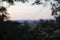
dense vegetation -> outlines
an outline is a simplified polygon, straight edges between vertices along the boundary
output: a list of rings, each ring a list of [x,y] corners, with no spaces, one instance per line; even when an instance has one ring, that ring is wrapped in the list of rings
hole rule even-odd
[[[10,21],[0,21],[0,40],[58,40],[56,39],[60,40],[60,16],[55,19],[57,20],[51,20],[53,19],[49,20],[42,20],[30,22],[24,21],[26,22],[22,22]]]
[[[8,15],[7,10],[6,8],[2,6],[1,8],[0,6],[0,40],[60,40],[60,15],[57,14],[57,10],[58,11],[60,10],[59,7],[58,7],[56,11],[55,9],[54,11],[53,6],[55,6],[55,4],[52,4],[52,11],[53,9],[52,14],[53,15],[56,15],[54,14],[59,15],[57,17],[55,16],[55,20],[49,19],[50,20],[45,20],[41,19],[38,21],[29,22],[25,21],[26,22],[22,22],[12,21],[8,19],[10,18],[6,15]],[[13,2],[13,0],[7,0],[9,1],[6,0],[2,0],[4,1],[8,1],[7,2],[12,4]],[[39,1],[39,0],[36,0],[39,2],[35,2],[35,3],[40,4]],[[21,1],[24,3],[26,1],[28,0],[23,1],[25,0],[22,1],[23,0],[19,0]],[[34,5],[34,3],[32,4]],[[46,1],[47,1],[48,0],[46,0]],[[58,9],[59,9],[59,10],[58,10]]]

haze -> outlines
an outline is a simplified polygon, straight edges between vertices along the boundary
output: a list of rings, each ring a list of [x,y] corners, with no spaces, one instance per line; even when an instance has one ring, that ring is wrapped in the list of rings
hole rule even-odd
[[[51,10],[50,1],[46,3],[45,1],[43,4],[44,5],[34,5],[34,6],[30,4],[34,1],[30,1],[29,3],[25,3],[25,4],[18,2],[19,3],[15,2],[15,5],[11,6],[13,7],[8,8],[8,12],[10,15],[9,16],[11,17],[10,20],[33,20],[46,19],[53,19],[52,15],[51,17],[51,13],[52,11]],[[46,4],[46,5],[45,6],[45,4]]]

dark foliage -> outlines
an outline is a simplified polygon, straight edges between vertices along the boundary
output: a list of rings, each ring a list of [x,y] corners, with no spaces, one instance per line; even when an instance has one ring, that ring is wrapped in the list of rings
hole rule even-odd
[[[58,23],[59,20],[59,18],[58,21],[56,20],[49,20],[51,21],[47,20],[40,20],[36,25],[35,22],[33,24],[31,23],[33,28],[33,26],[35,26],[37,26],[32,29],[29,27],[31,27],[30,23],[24,22],[20,24],[24,24],[25,25],[20,25],[20,29],[19,27],[20,31],[20,33],[19,31],[17,35],[21,35],[17,37],[19,38],[16,39],[20,40],[57,40],[60,36],[59,37],[57,33],[56,35],[57,35],[56,37],[54,32],[59,29],[60,29],[59,22]],[[59,17],[57,17],[58,19]],[[30,29],[32,30],[29,30]],[[59,33],[59,35],[60,35],[60,34]],[[57,39],[55,39],[55,38],[56,38]],[[34,25],[34,24],[35,24],[35,25]]]
[[[60,0],[56,0],[54,1],[58,1],[59,4],[60,2]]]
[[[44,20],[42,19],[38,21],[28,22],[27,21],[23,22],[19,22],[8,20],[8,16],[6,15],[9,13],[5,12],[8,10],[4,7],[1,7],[0,10],[1,15],[0,16],[0,40],[60,40],[60,16],[54,18],[57,20],[51,20],[53,19],[49,20]],[[60,9],[59,10],[60,7],[57,8],[56,7],[57,11],[54,9],[53,8],[54,5],[55,7],[55,4],[52,5],[52,10],[53,10],[52,13],[52,15],[56,14],[57,15],[56,11],[57,13],[58,9],[59,11]],[[8,3],[12,3],[13,5],[13,0],[4,0],[2,1],[7,1]],[[33,4],[37,3],[35,4],[40,4],[40,0],[35,0],[37,1]],[[24,2],[28,0],[17,0],[19,1],[23,1],[21,2],[26,3]]]
[[[41,0],[36,0],[32,5],[36,4],[37,5],[41,4],[43,3],[39,1]]]
[[[8,21],[8,17],[7,14],[9,13],[5,12],[8,10],[4,7],[1,7],[0,10],[0,15],[1,13],[0,18],[0,40],[16,40],[16,36],[17,28],[19,24],[18,22],[10,21]]]

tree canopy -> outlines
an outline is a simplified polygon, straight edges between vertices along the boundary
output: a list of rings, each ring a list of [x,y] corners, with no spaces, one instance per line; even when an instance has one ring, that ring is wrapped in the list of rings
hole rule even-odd
[[[54,39],[54,40],[57,40],[59,38],[59,40],[60,40],[60,36],[58,36],[58,35],[60,35],[60,34],[58,34],[60,30],[60,16],[56,17],[56,20],[40,20],[40,21],[36,21],[36,22],[35,21],[34,22],[31,22],[30,23],[26,21],[21,23],[15,21],[11,21],[10,20],[8,21],[7,19],[8,19],[8,16],[7,16],[9,14],[7,13],[7,8],[3,6],[0,7],[0,13],[1,15],[0,15],[0,40],[53,40]],[[52,15],[57,15],[57,12],[60,11],[60,6],[58,7],[54,4],[51,3],[51,6],[52,6]],[[21,1],[22,3],[29,2],[29,0],[1,0],[1,2],[6,1],[11,5],[14,4],[14,1]],[[35,0],[35,2],[31,4],[34,5],[35,3],[37,6],[38,4],[42,4],[40,0]],[[45,1],[48,1],[48,0],[45,0]],[[7,20],[7,21],[4,21],[4,20]],[[58,33],[56,32],[58,30]],[[34,27],[33,29],[32,27]],[[57,38],[57,37],[59,37]],[[58,0],[59,1],[59,0]],[[58,30],[59,29],[59,30]],[[56,35],[57,35],[57,36]]]

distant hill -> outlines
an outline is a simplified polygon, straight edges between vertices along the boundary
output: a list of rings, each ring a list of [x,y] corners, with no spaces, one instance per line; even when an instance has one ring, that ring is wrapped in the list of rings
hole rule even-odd
[[[24,21],[31,22],[35,22],[33,21],[39,22],[39,20],[15,20],[13,21],[22,22],[26,22]],[[49,20],[47,21],[53,20],[55,19],[43,19],[44,21]]]
[[[21,22],[26,22],[24,21],[30,22],[37,21],[39,20],[16,20],[14,21]]]

